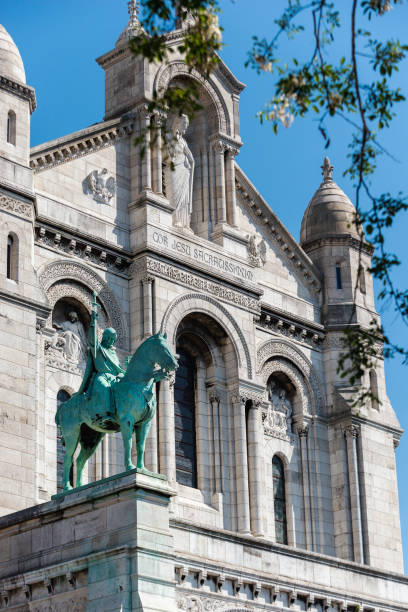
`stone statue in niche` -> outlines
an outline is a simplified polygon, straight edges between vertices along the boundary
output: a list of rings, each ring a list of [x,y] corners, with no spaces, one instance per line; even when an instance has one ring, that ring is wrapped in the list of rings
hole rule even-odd
[[[268,397],[270,404],[267,410],[263,415],[264,430],[266,434],[285,440],[289,440],[291,431],[292,404],[287,395],[287,391],[275,380],[271,380],[268,386]]]
[[[170,164],[167,174],[166,186],[170,202],[174,205],[173,222],[175,227],[185,228],[190,229],[190,222],[192,207],[194,168],[195,164],[193,155],[184,137],[189,125],[189,120],[185,114],[175,118],[172,124],[170,133],[168,136],[168,152]]]
[[[56,339],[52,342],[55,347],[61,346],[62,350],[62,354],[68,361],[76,363],[82,362],[85,358],[86,349],[87,345],[86,334],[84,327],[75,310],[71,310],[66,314],[66,319],[58,323],[54,323],[53,327],[57,330]]]

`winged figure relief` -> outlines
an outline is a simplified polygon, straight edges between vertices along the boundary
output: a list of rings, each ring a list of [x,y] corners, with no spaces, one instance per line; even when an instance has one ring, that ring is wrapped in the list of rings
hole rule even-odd
[[[108,177],[108,171],[105,167],[100,173],[96,169],[90,173],[87,178],[88,191],[91,192],[95,201],[105,204],[110,204],[110,201],[116,192],[116,179],[112,176]]]

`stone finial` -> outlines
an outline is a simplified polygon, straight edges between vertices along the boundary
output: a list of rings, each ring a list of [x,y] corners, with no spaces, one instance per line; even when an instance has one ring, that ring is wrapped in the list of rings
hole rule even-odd
[[[330,159],[326,156],[323,163],[322,167],[322,173],[324,181],[325,182],[332,181],[332,175],[334,167],[330,164]]]
[[[128,3],[128,11],[130,18],[126,30],[128,37],[131,38],[135,36],[139,33],[141,29],[141,25],[138,17],[140,8],[140,0],[130,0]]]

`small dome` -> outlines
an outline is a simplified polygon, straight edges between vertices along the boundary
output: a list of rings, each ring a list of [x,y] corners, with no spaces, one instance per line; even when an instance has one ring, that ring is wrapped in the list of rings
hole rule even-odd
[[[18,49],[13,40],[4,27],[0,23],[0,75],[15,81],[26,84],[26,79],[24,67],[22,59]]]
[[[348,235],[359,238],[355,222],[355,216],[356,210],[348,197],[337,184],[333,181],[332,176],[333,167],[330,163],[330,161],[326,156],[322,168],[322,172],[324,179],[320,186],[310,201],[307,207],[302,221],[300,239],[301,245],[316,239],[338,235]]]

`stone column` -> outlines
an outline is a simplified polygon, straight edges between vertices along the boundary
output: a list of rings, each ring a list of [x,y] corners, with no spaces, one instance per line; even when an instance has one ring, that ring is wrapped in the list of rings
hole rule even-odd
[[[143,291],[143,335],[145,339],[153,334],[153,315],[152,310],[153,306],[152,301],[152,287],[154,278],[150,276],[146,276],[142,279]]]
[[[162,121],[163,117],[157,114],[154,117],[154,135],[155,141],[153,153],[153,188],[154,192],[158,194],[162,194],[163,190],[162,185],[162,136],[161,131]]]
[[[224,157],[225,147],[222,141],[217,140],[213,142],[213,147],[215,154],[215,169],[217,213],[217,224],[226,223],[227,219],[226,212],[226,200],[225,177],[225,168]]]
[[[210,466],[213,459],[208,447],[208,408],[207,393],[205,383],[205,368],[204,364],[199,356],[197,356],[196,393],[195,412],[196,434],[196,448],[197,470],[197,487],[201,490],[209,490],[211,479]]]
[[[212,388],[209,395],[211,407],[213,443],[213,449],[214,457],[213,455],[214,485],[214,493],[222,493],[222,471],[221,458],[220,435],[220,429],[221,425],[219,416],[220,398],[219,394],[216,388]]]
[[[235,181],[235,164],[234,159],[239,150],[229,147],[227,152],[226,161],[226,197],[227,219],[230,224],[234,227],[238,226],[236,198]]]
[[[346,440],[350,495],[351,515],[352,527],[353,545],[354,561],[363,565],[364,561],[363,536],[362,531],[361,511],[359,477],[358,469],[357,440],[359,433],[359,427],[352,425],[345,429],[344,433]]]
[[[264,488],[263,469],[263,458],[262,447],[263,435],[261,421],[260,403],[253,401],[248,416],[248,466],[249,482],[250,504],[251,530],[254,536],[264,536],[263,519],[263,492]]]
[[[246,402],[246,398],[238,393],[232,397],[234,420],[234,438],[236,477],[237,507],[237,528],[240,533],[249,534],[250,530],[249,490],[248,477],[247,443],[246,426],[246,414],[245,410]]]
[[[159,441],[160,463],[160,472],[166,475],[169,482],[174,484],[176,480],[175,434],[174,405],[174,385],[175,379],[174,375],[169,380],[165,380],[160,383],[160,400],[158,421],[159,425]]]
[[[143,107],[139,109],[140,117],[140,124],[141,134],[144,135],[144,142],[145,146],[144,155],[142,159],[142,190],[152,190],[151,154],[150,141],[151,143],[150,124],[151,118],[145,106]]]
[[[312,550],[313,548],[311,524],[310,497],[310,484],[309,480],[308,457],[307,441],[308,433],[308,426],[301,426],[298,430],[299,440],[300,438],[300,447],[302,470],[303,493],[304,505],[305,535],[307,549]]]
[[[145,463],[149,470],[156,473],[158,472],[158,458],[157,435],[157,411],[152,420],[146,441]]]

